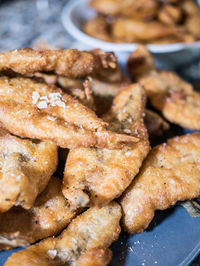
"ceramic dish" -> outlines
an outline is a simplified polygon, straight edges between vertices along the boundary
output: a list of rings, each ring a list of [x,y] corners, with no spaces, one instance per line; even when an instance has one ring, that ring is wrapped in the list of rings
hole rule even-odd
[[[88,7],[88,0],[70,0],[66,5],[63,10],[62,15],[62,21],[65,28],[72,36],[83,44],[85,49],[100,48],[106,51],[114,51],[118,57],[120,62],[123,63],[126,61],[129,53],[137,48],[137,44],[125,43],[118,44],[106,42],[101,40],[96,39],[86,34],[82,31],[82,27],[85,22],[86,21],[92,18],[96,15],[95,11]],[[200,41],[190,44],[179,43],[163,45],[148,45],[148,49],[153,53],[157,61],[165,68],[173,68],[184,63],[189,63],[195,58],[200,55]]]
[[[112,245],[113,257],[110,266],[163,266],[186,266],[196,257],[200,250],[200,218],[192,218],[183,207],[177,206],[174,208],[166,211],[158,212],[149,229],[142,234],[138,234],[131,236],[129,236],[123,233],[117,242]],[[4,251],[0,252],[0,265],[3,266],[6,260],[12,253],[20,250],[19,248],[11,251]]]

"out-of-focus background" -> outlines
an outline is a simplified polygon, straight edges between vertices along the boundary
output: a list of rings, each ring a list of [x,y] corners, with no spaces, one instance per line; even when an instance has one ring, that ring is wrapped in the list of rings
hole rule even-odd
[[[29,47],[33,45],[39,38],[53,45],[61,47],[73,47],[74,43],[71,37],[67,34],[62,25],[61,20],[61,12],[64,6],[67,2],[67,0],[0,0],[0,50],[3,51],[9,50],[15,48]]]
[[[30,47],[40,40],[44,41],[54,46],[64,48],[75,48],[82,49],[82,44],[75,40],[67,33],[62,24],[61,19],[61,14],[64,7],[67,4],[68,0],[0,0],[0,51],[3,51],[25,47]],[[176,70],[181,76],[190,81],[197,87],[200,87],[200,54],[189,66],[188,63],[177,68]]]
[[[0,52],[8,51],[7,50],[33,46],[40,40],[48,43],[56,47],[67,48],[76,48],[81,49],[82,45],[68,34],[64,28],[61,21],[61,13],[65,4],[69,1],[65,0],[0,0]],[[200,54],[191,64],[183,65],[176,70],[182,77],[192,82],[196,87],[200,87]],[[200,265],[200,256],[190,265],[195,266]]]

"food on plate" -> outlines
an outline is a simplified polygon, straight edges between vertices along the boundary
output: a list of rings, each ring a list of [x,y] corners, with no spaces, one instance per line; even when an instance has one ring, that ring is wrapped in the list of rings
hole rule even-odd
[[[90,20],[85,24],[83,28],[85,33],[86,33],[91,36],[98,39],[109,42],[112,42],[113,40],[112,36],[110,34],[110,24],[108,23],[107,22],[103,16],[99,15],[97,15],[97,16]]]
[[[182,201],[199,197],[200,193],[200,133],[190,134],[173,138],[164,143],[153,148],[147,157],[138,175],[128,189],[123,195],[120,201],[123,212],[123,225],[125,230],[131,234],[143,232],[144,229],[146,229],[153,218],[156,210],[164,210],[172,206],[178,201]]]
[[[155,112],[148,109],[146,109],[145,114],[144,121],[146,128],[147,126],[148,133],[151,139],[154,139],[159,136],[162,136],[164,131],[170,130],[169,129],[170,127],[168,123],[160,116]]]
[[[70,210],[64,197],[61,191],[61,180],[52,176],[48,185],[45,189],[37,198],[34,205],[31,209],[27,210],[17,207],[13,208],[7,212],[0,215],[0,249],[8,249],[20,246],[26,246],[39,240],[47,237],[52,236],[57,234],[70,223],[71,219],[76,215],[75,211]]]
[[[158,18],[163,24],[170,25],[175,25],[180,22],[181,18],[182,20],[182,15],[183,15],[180,8],[176,6],[174,6],[170,4],[165,4],[160,10],[159,15],[158,13]]]
[[[8,211],[12,206],[20,206],[25,209],[30,209],[34,204],[34,202],[39,193],[43,191],[47,185],[51,176],[56,169],[58,160],[57,155],[57,146],[51,142],[45,141],[37,141],[20,138],[12,135],[0,125],[0,213]]]
[[[97,11],[97,16],[87,21],[83,27],[83,31],[87,34],[95,38],[108,42],[124,43],[125,42],[129,43],[134,42],[144,44],[157,44],[186,43],[191,43],[200,39],[200,31],[198,25],[200,25],[200,10],[197,4],[192,0],[177,1],[177,0],[166,1],[156,0],[126,0],[122,1],[110,0],[90,0],[89,6]]]
[[[91,108],[91,109],[95,110],[94,100],[92,91],[90,87],[90,84],[87,78],[85,81],[78,79],[72,79],[65,77],[61,76],[57,76],[57,81],[59,85],[63,90],[63,91],[67,93],[75,98],[77,98],[80,102],[86,106]]]
[[[154,108],[161,112],[164,117],[169,121],[173,123],[177,124],[185,128],[194,129],[200,130],[200,93],[194,90],[191,84],[183,80],[175,73],[168,71],[160,71],[156,70],[153,61],[151,54],[144,47],[140,47],[137,51],[132,53],[129,59],[128,64],[128,69],[130,74],[133,79],[138,81],[143,85],[146,91],[151,104]]]
[[[93,93],[94,100],[96,111],[97,114],[101,116],[107,112],[111,107],[113,100],[113,99],[120,91],[124,89],[130,84],[129,80],[125,77],[123,77],[121,81],[113,82],[104,81],[100,79],[95,78],[91,78],[89,79],[90,83],[90,87]]]
[[[175,73],[157,70],[152,56],[144,46],[140,46],[128,59],[127,68],[134,83],[123,73],[113,53],[106,53],[98,49],[87,52],[81,52],[74,50],[49,50],[54,48],[45,44],[37,46],[37,50],[23,49],[0,54],[0,144],[0,249],[10,249],[15,247],[33,245],[12,255],[4,265],[54,265],[101,266],[110,264],[112,256],[109,246],[117,239],[121,230],[120,223],[122,216],[125,230],[130,233],[143,232],[152,220],[156,209],[164,210],[180,201],[189,200],[200,196],[200,132],[174,138],[156,147],[150,152],[150,146],[161,141],[158,136],[167,137],[170,132],[164,133],[170,125],[154,111],[150,109],[151,105],[170,121],[189,128],[200,129],[200,94],[194,91],[192,86],[178,77]],[[182,1],[170,0],[158,4],[158,0],[136,1],[132,0],[116,1],[104,1],[92,0],[93,4],[108,11],[105,15],[101,10],[94,20],[96,24],[92,30],[98,30],[98,24],[103,24],[98,33],[103,36],[108,22],[111,32],[117,20],[128,20],[143,24],[156,24],[163,29],[179,33],[176,37],[161,30],[159,38],[152,38],[152,42],[170,42],[180,37],[190,40],[191,36],[182,26],[183,16],[180,6],[185,4],[184,11],[188,18],[197,12],[194,5]],[[149,41],[150,35],[158,32],[155,26],[149,30],[144,29],[145,42]],[[109,12],[114,12],[109,6],[118,5],[117,17],[110,17]],[[128,10],[123,6],[131,4],[131,8]],[[146,106],[147,95],[150,101]],[[56,156],[59,147],[59,160]],[[114,38],[110,31],[108,37]],[[114,202],[116,198],[121,205]]]
[[[145,105],[145,96],[144,89],[138,84],[130,85],[119,93],[114,100],[112,108],[104,117],[105,121],[109,121],[109,129],[118,133],[125,133],[131,136],[136,136],[140,141],[131,147],[127,145],[120,149],[113,150],[93,148],[87,148],[71,149],[69,152],[65,168],[63,183],[63,193],[72,208],[76,209],[81,207],[90,206],[103,206],[121,195],[123,191],[127,188],[135,176],[138,172],[143,160],[146,156],[149,150],[148,135],[143,120]]]
[[[102,69],[106,68],[107,69],[116,67],[116,59],[112,53],[106,53],[102,51],[97,53],[95,52],[83,52],[76,50],[49,50],[37,51],[30,48],[25,48],[23,49],[13,50],[6,53],[0,53],[0,72],[5,71],[11,70],[17,73],[24,75],[33,75],[38,72],[53,72],[58,75],[61,75],[74,78],[80,77],[84,77],[98,72]]]
[[[157,0],[139,0],[141,1],[133,0],[125,0],[121,1],[111,0],[91,0],[90,2],[90,6],[99,12],[99,13],[110,16],[117,16],[119,15],[127,17],[133,17],[139,19],[148,19],[152,17],[156,14],[157,9],[159,5]]]
[[[128,58],[127,65],[127,70],[132,80],[135,82],[139,81],[143,76],[147,75],[156,70],[153,57],[146,47],[142,45],[140,45],[134,52],[130,53]]]
[[[115,39],[127,42],[151,42],[152,40],[156,40],[176,35],[177,33],[176,29],[174,29],[174,27],[167,26],[155,21],[149,22],[144,22],[129,18],[116,18],[113,24],[112,32]]]
[[[12,133],[24,137],[49,140],[53,141],[59,146],[64,148],[87,147],[92,146],[114,148],[121,147],[127,143],[132,144],[139,139],[138,138],[109,131],[106,129],[107,123],[97,117],[95,113],[90,109],[83,105],[77,100],[53,86],[48,85],[44,83],[37,82],[29,78],[16,78],[0,77],[0,122]]]
[[[185,128],[194,129],[200,129],[200,93],[195,91],[191,85],[180,78],[175,73],[166,71],[159,72],[155,72],[148,76],[141,79],[140,81],[144,86],[146,90],[152,106],[162,113],[162,114],[167,120],[171,122],[179,125]]]
[[[98,266],[108,265],[112,257],[112,253],[109,248],[113,241],[117,240],[118,237],[121,230],[119,223],[121,216],[121,210],[119,205],[113,202],[102,208],[91,208],[73,220],[69,226],[61,234],[61,235],[55,238],[48,238],[35,245],[31,246],[25,250],[15,253],[9,258],[5,264],[5,266],[18,265],[69,265],[86,266],[100,265]]]

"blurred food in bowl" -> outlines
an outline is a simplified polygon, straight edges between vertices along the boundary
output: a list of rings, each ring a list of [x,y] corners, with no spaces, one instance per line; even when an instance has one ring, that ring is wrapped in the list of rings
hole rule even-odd
[[[141,1],[133,0],[126,0],[122,1],[116,0],[90,0],[89,5],[98,12],[97,13],[96,17],[89,19],[85,24],[83,29],[85,33],[93,37],[107,42],[122,43],[162,44],[183,43],[192,43],[200,39],[200,10],[195,1],[191,0],[139,0]]]

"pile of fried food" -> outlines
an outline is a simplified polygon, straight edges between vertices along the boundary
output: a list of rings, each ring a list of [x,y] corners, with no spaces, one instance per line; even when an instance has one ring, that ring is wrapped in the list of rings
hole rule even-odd
[[[190,43],[200,39],[200,10],[195,1],[193,0],[122,0],[124,1],[116,0],[90,0],[89,5],[97,11],[97,16],[86,22],[83,28],[84,32],[93,37],[108,42],[127,43],[156,44],[185,43]]]
[[[22,246],[27,248],[12,255],[5,264],[7,266],[26,265],[56,265],[99,266],[108,265],[112,257],[112,253],[109,247],[118,237],[122,228],[130,234],[141,233],[146,229],[152,220],[156,210],[164,210],[176,204],[176,202],[200,197],[200,132],[175,137],[151,149],[149,139],[154,139],[164,131],[169,129],[169,124],[164,119],[186,128],[200,130],[200,93],[194,91],[192,86],[178,77],[175,73],[156,70],[152,56],[143,45],[130,55],[127,66],[132,82],[122,74],[114,54],[95,50],[88,52],[82,52],[75,50],[44,50],[22,49],[0,54],[0,139],[0,246],[2,250]],[[59,178],[51,175],[65,163],[64,177],[62,171]],[[157,113],[146,108],[147,98],[150,103],[164,118]]]

